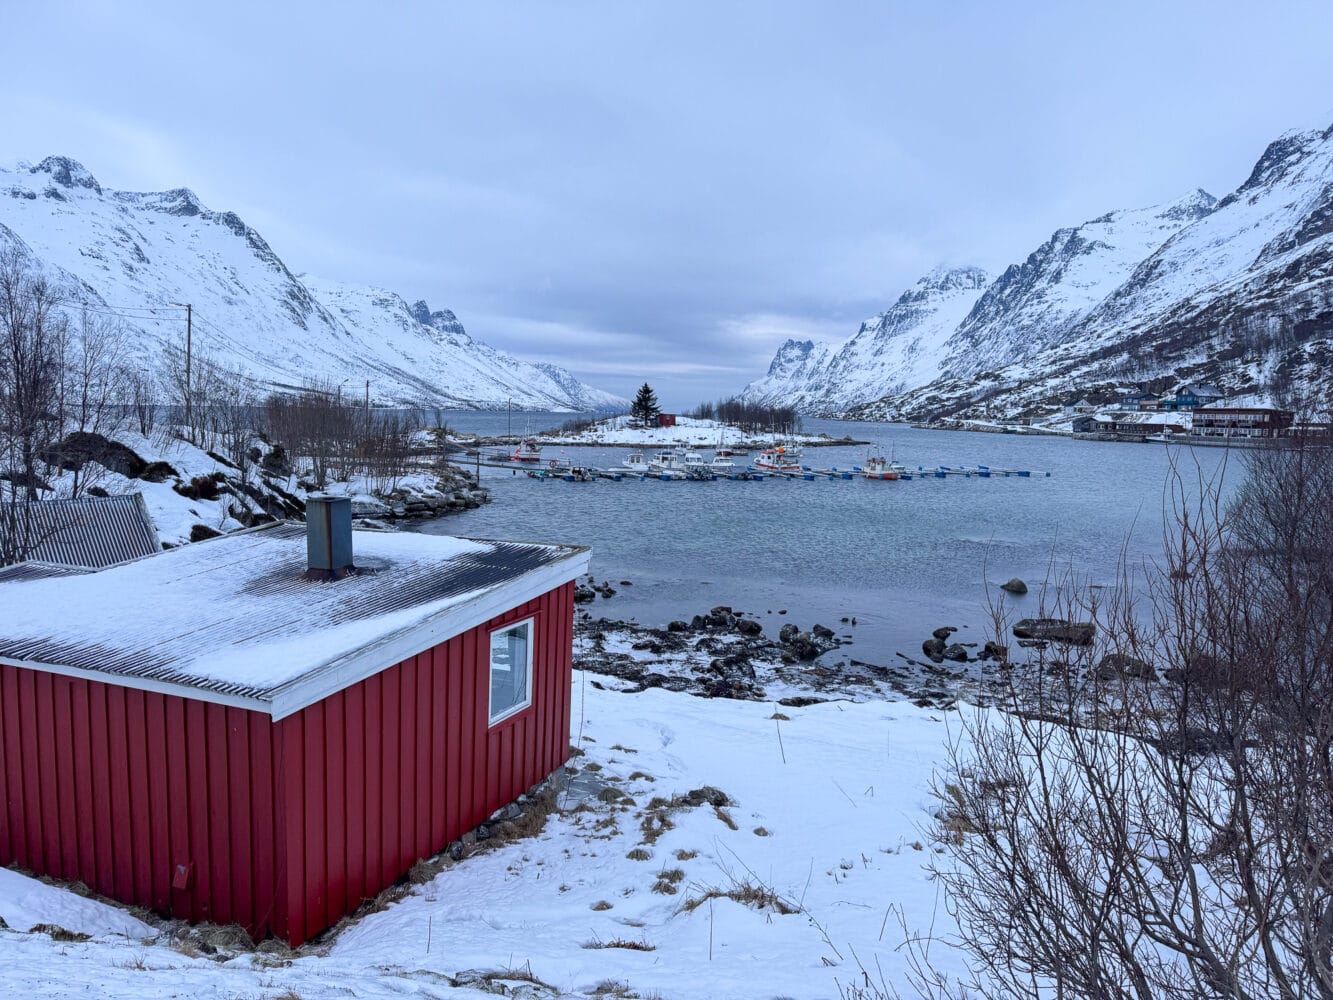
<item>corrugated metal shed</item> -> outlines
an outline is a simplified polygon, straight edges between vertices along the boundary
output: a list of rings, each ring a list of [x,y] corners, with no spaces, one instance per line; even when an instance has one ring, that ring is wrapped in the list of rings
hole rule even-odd
[[[239,923],[256,938],[275,933],[295,947],[318,933],[551,773],[569,757],[574,578],[587,567],[588,551],[568,546],[476,541],[402,533],[353,533],[358,574],[327,584],[305,581],[305,537],[300,527],[278,526],[219,538],[92,573],[26,563],[0,575],[0,864],[84,882],[102,894],[187,919]],[[494,636],[518,627],[529,635],[527,700],[508,715],[491,712]]]
[[[31,506],[33,548],[25,555],[28,561],[97,569],[161,552],[160,542],[141,493],[116,496],[42,500]]]

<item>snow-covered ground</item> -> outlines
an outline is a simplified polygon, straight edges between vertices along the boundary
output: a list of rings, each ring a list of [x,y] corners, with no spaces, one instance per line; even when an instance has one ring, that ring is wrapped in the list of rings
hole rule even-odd
[[[695,998],[837,997],[848,985],[863,984],[861,966],[877,981],[904,984],[901,919],[916,930],[946,934],[951,924],[925,866],[935,849],[926,831],[938,806],[928,779],[949,733],[948,714],[888,701],[833,701],[797,708],[759,702],[700,698],[656,688],[630,694],[609,689],[603,676],[575,672],[572,742],[583,751],[572,759],[570,784],[541,833],[454,862],[396,903],[347,927],[333,941],[288,955],[281,948],[201,954],[169,923],[154,932],[122,912],[10,873],[0,873],[0,913],[12,927],[51,922],[93,936],[87,941],[56,940],[47,933],[0,929],[0,979],[15,997],[291,997],[494,996],[499,989],[484,973],[512,973],[506,995]],[[960,969],[961,956],[936,946],[931,959],[946,969]]]
[[[190,497],[175,487],[188,488],[192,482],[222,475],[235,484],[243,482],[238,468],[174,435],[160,430],[146,436],[133,429],[121,428],[108,435],[149,464],[164,463],[172,470],[159,476],[132,478],[91,461],[84,466],[82,489],[93,487],[114,495],[141,492],[162,542],[173,546],[187,543],[198,526],[223,534],[246,526],[243,518],[262,509],[253,498],[223,489]],[[352,498],[354,514],[361,517],[387,516],[390,505],[383,496],[386,489],[408,492],[419,498],[444,500],[438,472],[424,467],[388,481],[378,482],[361,475],[329,482],[322,492]],[[245,471],[244,483],[269,494],[275,487],[303,502],[307,492],[295,474],[279,475],[263,474],[252,464]],[[56,497],[71,495],[73,476],[67,472],[46,479]],[[269,448],[257,439],[253,443],[266,453]],[[296,464],[304,470],[309,465],[298,460]]]

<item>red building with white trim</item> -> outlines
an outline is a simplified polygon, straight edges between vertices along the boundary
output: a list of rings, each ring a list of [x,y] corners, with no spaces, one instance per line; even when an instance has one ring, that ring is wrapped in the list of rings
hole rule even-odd
[[[187,919],[241,924],[256,939],[272,934],[298,946],[554,772],[568,758],[574,579],[587,570],[588,550],[564,546],[487,542],[405,533],[350,532],[350,512],[335,502],[322,540],[298,526],[282,525],[231,535],[90,573],[29,563],[0,574],[0,863],[86,884],[107,896]]]

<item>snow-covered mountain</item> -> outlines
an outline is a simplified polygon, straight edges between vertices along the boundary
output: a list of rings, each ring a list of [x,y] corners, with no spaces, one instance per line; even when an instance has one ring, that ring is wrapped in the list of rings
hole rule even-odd
[[[1208,215],[1216,204],[1216,198],[1199,189],[1174,202],[1144,209],[1112,212],[1074,227],[1059,229],[1021,263],[1011,265],[992,283],[949,339],[947,372],[963,373],[984,371],[1020,360],[1063,340],[1068,331],[1123,282],[1141,261],[1182,228]]]
[[[979,405],[1006,412],[1033,412],[1071,394],[1110,399],[1116,385],[1194,382],[1213,382],[1232,394],[1303,398],[1320,407],[1333,397],[1333,128],[1288,133],[1269,145],[1246,181],[1202,217],[1181,228],[1145,258],[1082,319],[1066,329],[1057,341],[1027,358],[964,378],[944,378],[920,389],[859,408],[854,416],[919,418],[967,413]]]
[[[423,301],[411,306],[394,292],[295,275],[259,234],[233,213],[208,211],[188,188],[150,194],[105,190],[85,167],[66,157],[49,157],[36,165],[0,170],[0,247],[16,246],[57,285],[73,308],[83,303],[121,320],[146,360],[157,354],[164,339],[183,337],[183,316],[171,303],[193,304],[195,346],[225,364],[242,367],[259,383],[293,386],[315,379],[369,384],[376,401],[462,408],[504,408],[510,400],[524,409],[622,410],[628,401],[577,381],[570,373],[553,365],[529,363],[473,340],[450,310],[431,311]]]
[[[1055,233],[1023,261],[1007,268],[944,336],[929,366],[919,366],[906,378],[876,353],[849,349],[866,335],[867,324],[845,344],[827,348],[830,360],[815,373],[797,372],[780,384],[781,366],[744,390],[751,397],[797,399],[806,413],[914,419],[993,412],[1029,413],[1073,395],[1110,399],[1118,386],[1213,382],[1236,394],[1333,393],[1333,129],[1288,133],[1268,146],[1244,184],[1220,201],[1199,189],[1170,204],[1132,211],[1118,211]],[[862,398],[836,389],[855,385]],[[832,358],[848,362],[834,373]]]
[[[950,335],[975,304],[989,278],[980,268],[965,267],[935,270],[904,292],[891,308],[863,322],[855,335],[840,346],[788,340],[780,347],[765,377],[747,386],[741,397],[754,402],[791,405],[809,414],[835,413],[862,403],[928,383],[945,371],[945,346]]]

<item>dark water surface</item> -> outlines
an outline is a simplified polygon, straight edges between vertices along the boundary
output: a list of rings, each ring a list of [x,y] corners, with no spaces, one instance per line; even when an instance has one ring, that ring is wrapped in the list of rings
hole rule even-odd
[[[616,597],[587,606],[596,614],[660,625],[724,604],[758,615],[772,634],[787,620],[806,628],[819,621],[843,633],[839,618],[856,616],[854,657],[885,663],[896,649],[911,652],[938,625],[953,624],[976,636],[984,630],[986,594],[1016,575],[1034,590],[1013,604],[1019,614],[1036,611],[1041,580],[1073,570],[1087,583],[1112,584],[1122,555],[1141,577],[1144,561],[1161,560],[1166,487],[1173,458],[1188,483],[1222,474],[1226,489],[1240,479],[1241,461],[1222,449],[1075,441],[1066,438],[915,430],[899,425],[806,420],[805,430],[874,441],[909,467],[981,465],[1035,470],[1032,478],[958,478],[901,481],[628,482],[543,482],[504,470],[482,469],[483,481],[492,491],[492,504],[422,526],[425,531],[480,537],[577,543],[593,547],[592,572],[620,590]],[[866,448],[807,449],[803,462],[811,467],[846,466],[864,461]],[[576,464],[618,465],[628,449],[566,448],[562,454]],[[503,434],[508,417],[503,413],[469,415],[470,430]],[[545,455],[557,458],[563,449],[547,446]],[[568,416],[532,424],[552,426]]]

